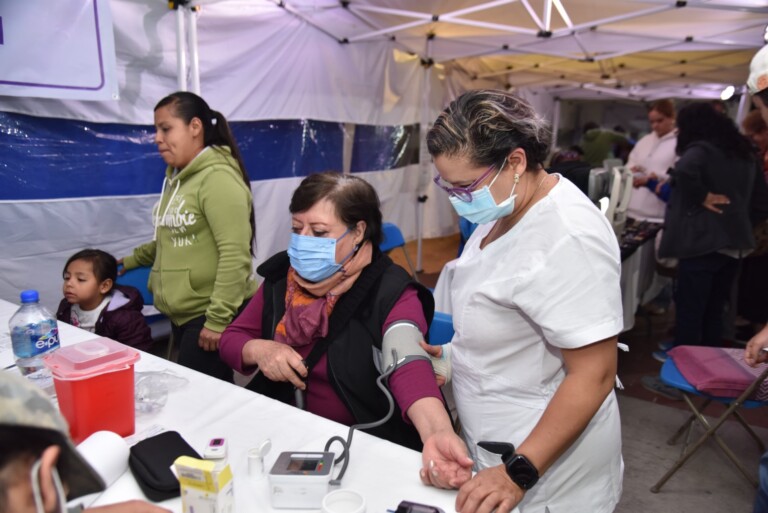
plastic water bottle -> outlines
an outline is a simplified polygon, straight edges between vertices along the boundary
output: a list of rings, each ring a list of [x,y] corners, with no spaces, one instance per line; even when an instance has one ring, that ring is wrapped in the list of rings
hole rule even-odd
[[[44,355],[59,348],[60,344],[57,322],[55,317],[44,307],[39,302],[39,294],[37,290],[25,290],[20,293],[21,306],[11,318],[9,322],[13,351],[16,363],[21,373],[42,388],[52,390],[53,384],[52,377],[49,370],[45,366],[42,359]]]

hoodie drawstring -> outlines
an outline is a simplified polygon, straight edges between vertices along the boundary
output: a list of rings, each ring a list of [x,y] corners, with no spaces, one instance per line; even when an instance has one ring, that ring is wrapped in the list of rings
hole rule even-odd
[[[174,198],[178,191],[180,186],[180,181],[177,179],[175,188],[168,201],[162,216],[156,216],[159,212],[165,192],[166,186],[171,180],[166,177],[163,183],[161,191],[160,199],[157,205],[155,212],[154,226],[153,241],[157,241],[157,231],[159,226],[161,222],[163,222],[166,215]]]

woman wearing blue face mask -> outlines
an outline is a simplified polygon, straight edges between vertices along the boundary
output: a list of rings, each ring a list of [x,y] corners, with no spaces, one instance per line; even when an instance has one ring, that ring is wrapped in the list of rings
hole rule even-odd
[[[385,332],[390,326],[403,322],[409,323],[424,336],[434,309],[434,303],[430,293],[379,250],[382,221],[378,198],[372,186],[358,177],[336,173],[320,173],[306,177],[294,193],[290,205],[293,232],[288,250],[272,257],[257,269],[265,281],[244,311],[224,332],[220,350],[221,358],[236,370],[246,373],[259,369],[248,388],[347,425],[373,422],[384,417],[390,407],[386,397],[375,385],[380,373],[374,364],[372,348],[381,349]],[[416,360],[396,370],[388,381],[398,407],[393,417],[370,433],[415,449],[424,448],[426,462],[434,459],[431,438],[435,435],[462,444],[453,431],[429,360]]]
[[[542,169],[550,144],[550,129],[528,104],[504,91],[469,91],[448,106],[428,133],[427,144],[438,172],[435,182],[447,192],[458,214],[480,224],[471,236],[455,266],[450,295],[455,334],[451,345],[452,383],[464,438],[479,473],[461,485],[455,508],[463,513],[494,510],[505,513],[518,506],[521,513],[550,511],[611,512],[620,498],[623,466],[618,408],[612,389],[616,372],[617,335],[622,329],[619,247],[609,222],[571,182]],[[514,444],[501,457],[482,443],[491,441]],[[442,467],[432,469],[439,475]]]

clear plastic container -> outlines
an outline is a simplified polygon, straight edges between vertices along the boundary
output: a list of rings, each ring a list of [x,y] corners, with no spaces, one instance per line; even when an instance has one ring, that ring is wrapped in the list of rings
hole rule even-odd
[[[12,346],[16,364],[22,374],[42,388],[52,390],[52,380],[50,372],[43,364],[43,357],[59,348],[60,344],[57,320],[45,307],[39,304],[39,293],[35,290],[25,290],[20,293],[21,306],[11,318],[9,322],[9,329],[11,336]]]

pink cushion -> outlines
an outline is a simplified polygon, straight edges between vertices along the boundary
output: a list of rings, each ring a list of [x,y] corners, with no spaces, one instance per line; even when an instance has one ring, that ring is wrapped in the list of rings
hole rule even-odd
[[[752,368],[744,362],[744,350],[733,348],[721,348],[697,346],[678,346],[667,352],[680,372],[691,385],[700,391],[718,397],[736,398],[740,395],[765,371],[766,363]],[[761,401],[768,401],[768,378],[758,388],[751,398]]]

